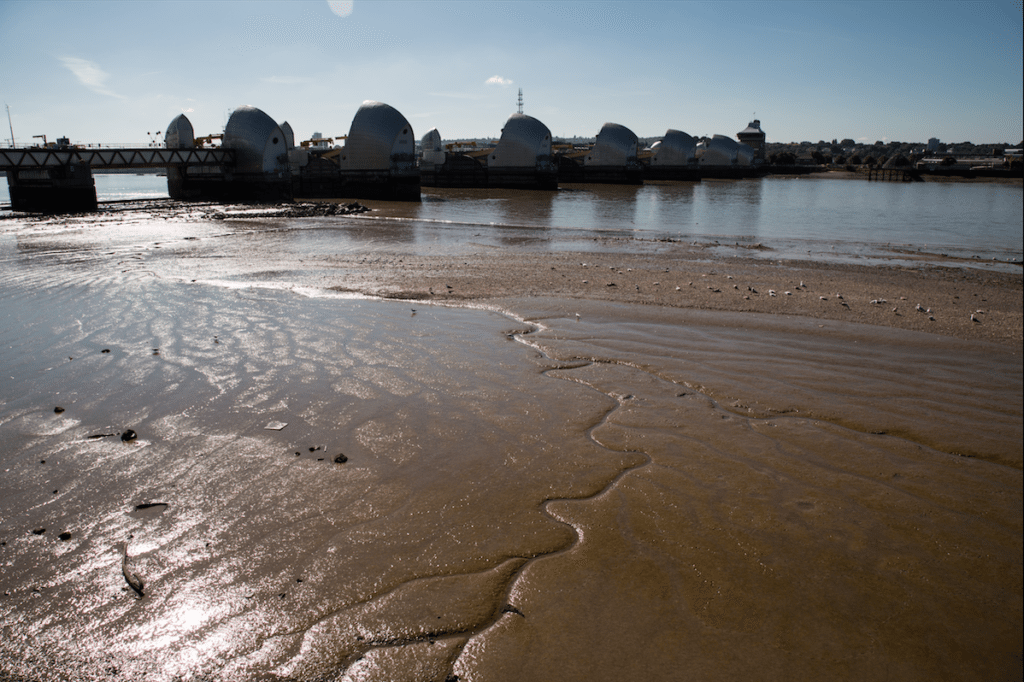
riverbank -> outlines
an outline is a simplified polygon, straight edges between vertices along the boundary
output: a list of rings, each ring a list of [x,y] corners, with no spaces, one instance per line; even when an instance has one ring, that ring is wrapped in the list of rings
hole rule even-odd
[[[365,205],[324,202],[302,205],[244,207],[152,201],[139,212],[127,204],[98,215],[53,220],[58,224],[84,228],[117,222],[138,245],[135,256],[167,278],[216,279],[221,277],[258,276],[270,265],[278,276],[336,292],[460,305],[480,304],[508,297],[554,297],[675,308],[784,315],[865,324],[1010,345],[1024,343],[1024,279],[1021,262],[991,262],[896,244],[882,246],[868,257],[823,250],[794,259],[795,248],[769,243],[662,237],[528,229],[487,234],[479,225],[457,226],[375,218]],[[164,218],[177,227],[154,242],[148,221]],[[325,215],[339,218],[336,222],[315,221]]]
[[[863,680],[1016,679],[1021,631],[1020,275],[936,264],[939,255],[900,254],[901,266],[869,267],[832,263],[743,256],[745,247],[595,235],[420,226],[355,217],[273,217],[266,209],[155,205],[139,211],[35,222],[0,239],[0,260],[8,276],[0,287],[0,358],[8,388],[0,403],[0,558],[1,674],[15,679],[406,680],[564,680],[671,679],[682,671],[704,680],[841,678]],[[141,598],[126,575],[144,582]]]
[[[507,297],[545,296],[676,308],[776,314],[850,322],[939,334],[966,340],[983,340],[1018,346],[1024,339],[1022,275],[974,270],[952,258],[939,259],[945,266],[928,262],[913,266],[878,267],[795,261],[776,262],[732,256],[715,258],[715,245],[654,244],[635,239],[626,244],[619,240],[596,240],[594,251],[567,253],[510,252],[506,249],[484,250],[452,258],[380,252],[373,257],[331,258],[329,267],[344,271],[344,283],[327,283],[331,289],[392,298],[436,301],[446,303],[472,303]],[[910,261],[918,256],[905,254]]]

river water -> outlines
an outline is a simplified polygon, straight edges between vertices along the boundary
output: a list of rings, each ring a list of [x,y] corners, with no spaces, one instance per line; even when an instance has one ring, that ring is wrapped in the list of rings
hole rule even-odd
[[[422,188],[422,203],[365,202],[375,210],[369,217],[408,221],[436,232],[447,227],[460,233],[470,229],[567,231],[706,241],[745,245],[772,244],[772,258],[844,258],[877,264],[907,250],[1001,262],[1023,259],[1024,193],[1019,185],[988,183],[902,183],[820,178],[768,178],[738,181],[708,181],[697,183],[649,183],[642,186],[590,185],[564,185],[555,192]],[[153,175],[99,174],[94,177],[100,202],[167,197],[165,178]],[[6,183],[0,183],[0,206],[10,203]]]
[[[768,179],[637,188],[570,187],[556,193],[427,192],[422,204],[371,204],[377,213],[336,219],[199,219],[186,206],[0,223],[0,678],[40,680],[470,680],[771,679],[1014,679],[1019,678],[1022,598],[1021,359],[1017,349],[915,333],[807,319],[539,299],[491,310],[342,296],[322,286],[307,256],[359,248],[361,238],[445,253],[466,240],[528,241],[531,232],[559,233],[561,244],[603,233],[828,244],[809,227],[794,232],[780,195],[818,207],[819,231],[844,237],[819,216],[847,195],[890,196],[960,197],[982,215],[987,201],[1018,222],[1014,232],[974,226],[976,255],[1019,251],[1020,187],[939,187]],[[884,220],[851,242],[884,254]],[[126,573],[144,580],[142,597],[127,585]],[[931,246],[943,234],[914,224]],[[789,210],[806,227],[814,212]]]

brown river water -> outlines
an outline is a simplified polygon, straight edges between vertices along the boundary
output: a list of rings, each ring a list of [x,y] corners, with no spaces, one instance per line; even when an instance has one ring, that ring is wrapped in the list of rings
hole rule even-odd
[[[8,223],[0,234],[0,680],[794,680],[1019,680],[1022,630],[1022,369],[1020,353],[998,346],[832,322],[538,299],[472,309],[341,296],[322,288],[323,270],[306,269],[303,258],[324,248],[421,252],[463,248],[399,224],[340,238],[316,223],[194,221],[182,214]],[[141,598],[126,577],[143,582]]]

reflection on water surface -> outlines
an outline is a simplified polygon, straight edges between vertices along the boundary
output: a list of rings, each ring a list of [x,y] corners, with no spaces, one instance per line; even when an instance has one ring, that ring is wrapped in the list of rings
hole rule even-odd
[[[1021,257],[1024,241],[1020,228],[1024,214],[1021,186],[993,183],[901,183],[819,178],[769,178],[733,181],[655,182],[640,186],[566,184],[554,192],[514,190],[423,188],[421,203],[364,201],[375,210],[369,218],[391,218],[442,227],[589,231],[743,243],[788,242],[781,252],[787,256],[828,254],[830,249],[819,244],[840,244],[840,251],[876,252],[882,244],[969,257],[1008,259]],[[166,179],[150,175],[97,175],[97,187],[101,200],[166,196]],[[6,202],[6,186],[0,182],[0,203]]]

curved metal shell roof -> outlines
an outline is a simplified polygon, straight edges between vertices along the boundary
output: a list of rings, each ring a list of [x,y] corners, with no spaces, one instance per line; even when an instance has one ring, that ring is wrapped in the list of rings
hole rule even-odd
[[[433,128],[425,134],[421,141],[422,158],[421,162],[427,165],[431,164],[438,165],[445,163],[446,157],[446,153],[442,144],[442,138],[437,128]]]
[[[423,136],[421,141],[422,159],[422,163],[438,165],[445,163],[446,155],[442,142],[442,138],[437,128],[433,128]]]
[[[517,113],[510,116],[502,130],[502,134],[498,144],[488,157],[488,166],[497,168],[506,167],[536,167],[538,163],[550,163],[552,149],[550,129],[538,120],[527,115]]]
[[[347,140],[341,154],[341,167],[356,170],[388,170],[398,163],[414,163],[415,141],[412,127],[404,116],[396,109],[384,103],[373,101],[365,101],[360,107],[352,122]]]
[[[294,139],[294,133],[292,128],[287,121],[281,124],[281,129],[285,136],[286,144],[289,150],[295,146]]]
[[[251,106],[242,106],[233,111],[225,128],[222,146],[236,150],[236,171],[242,173],[274,173],[287,166],[279,160],[282,156],[287,154],[287,144],[286,135],[273,119],[259,109]]]
[[[699,160],[701,165],[716,166],[732,166],[736,160],[738,143],[730,138],[716,134],[711,138],[698,144]]]
[[[168,127],[165,136],[165,148],[190,148],[194,146],[194,130],[188,118],[183,114],[179,114],[172,121]]]
[[[602,166],[624,166],[632,162],[636,163],[638,152],[638,137],[629,129],[619,124],[611,123],[605,123],[597,136],[594,146],[585,158],[585,165]]]
[[[697,140],[685,132],[673,129],[669,129],[666,133],[651,160],[652,165],[660,165],[673,166],[686,165],[695,159]]]
[[[441,134],[439,132],[436,128],[433,128],[423,136],[421,143],[421,147],[423,151],[443,151]]]

